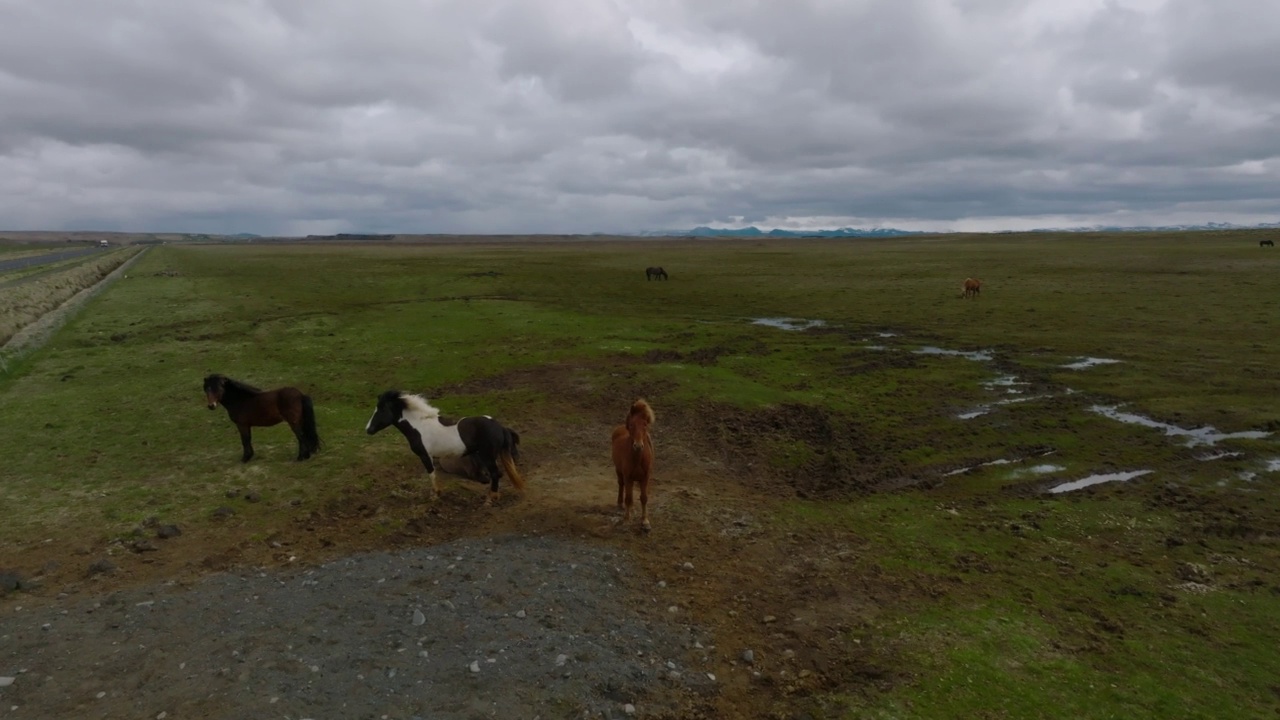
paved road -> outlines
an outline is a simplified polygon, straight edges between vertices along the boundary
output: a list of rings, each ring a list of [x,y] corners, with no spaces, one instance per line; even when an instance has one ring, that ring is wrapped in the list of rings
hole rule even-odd
[[[26,257],[4,261],[0,261],[0,273],[51,263],[82,256],[101,251],[106,248],[90,247],[82,247],[71,249],[63,250],[43,255]]]

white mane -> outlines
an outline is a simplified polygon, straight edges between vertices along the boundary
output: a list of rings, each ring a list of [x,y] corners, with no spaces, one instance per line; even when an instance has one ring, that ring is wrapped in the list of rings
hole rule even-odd
[[[406,414],[410,414],[424,418],[438,418],[440,413],[439,409],[431,405],[426,399],[419,395],[404,393],[400,395],[406,406]]]

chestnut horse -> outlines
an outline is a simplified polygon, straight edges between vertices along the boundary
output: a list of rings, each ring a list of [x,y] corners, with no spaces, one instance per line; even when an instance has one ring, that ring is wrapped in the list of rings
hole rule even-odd
[[[644,399],[637,399],[632,405],[624,425],[616,426],[612,433],[612,456],[618,480],[618,509],[623,512],[623,523],[630,520],[633,501],[633,486],[639,485],[641,509],[641,527],[647,533],[651,528],[647,513],[648,488],[652,479],[653,446],[649,430],[655,419],[654,412]]]
[[[976,298],[980,293],[981,285],[982,283],[980,279],[968,278],[963,282],[962,289],[962,298]]]
[[[298,441],[298,461],[305,460],[320,449],[321,443],[317,430],[314,410],[311,398],[294,387],[282,387],[268,392],[219,374],[212,374],[204,379],[203,386],[209,410],[215,410],[220,403],[227,411],[231,420],[238,427],[243,447],[242,462],[248,462],[254,455],[251,439],[251,426],[269,427],[287,421]]]

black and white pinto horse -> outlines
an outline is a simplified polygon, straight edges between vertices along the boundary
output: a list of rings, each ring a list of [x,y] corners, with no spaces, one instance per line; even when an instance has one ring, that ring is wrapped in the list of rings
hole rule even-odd
[[[504,468],[514,487],[523,492],[525,481],[514,462],[518,455],[519,435],[488,416],[470,416],[455,420],[445,417],[422,396],[389,389],[378,397],[377,406],[366,427],[367,434],[372,435],[389,426],[394,426],[407,438],[411,449],[421,460],[431,481],[433,498],[439,495],[435,458],[462,458],[470,460],[480,471],[475,479],[481,482],[488,480],[491,489],[484,505],[489,506],[498,495],[498,485]]]

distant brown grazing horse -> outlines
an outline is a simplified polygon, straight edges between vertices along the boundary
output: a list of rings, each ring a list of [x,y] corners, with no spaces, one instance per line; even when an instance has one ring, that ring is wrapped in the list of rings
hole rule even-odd
[[[652,478],[653,446],[649,430],[655,419],[654,412],[644,399],[637,399],[632,405],[624,425],[617,426],[612,433],[612,456],[618,480],[618,509],[623,512],[623,523],[630,520],[633,501],[633,486],[639,485],[641,509],[641,527],[646,533],[652,529],[647,514],[648,489]]]
[[[962,289],[962,298],[975,298],[980,294],[981,284],[982,284],[981,280],[973,278],[968,278],[963,282]]]
[[[221,403],[239,430],[243,448],[242,462],[248,462],[254,455],[251,439],[251,426],[265,427],[287,422],[298,440],[298,461],[305,460],[320,449],[321,441],[318,435],[312,399],[294,387],[282,387],[268,392],[219,374],[213,374],[205,378],[203,385],[209,409],[214,411]]]
[[[1259,247],[1274,247],[1274,241],[1267,239],[1259,241]]]
[[[667,280],[669,279],[665,270],[661,267],[655,267],[646,267],[646,280],[656,279]]]

